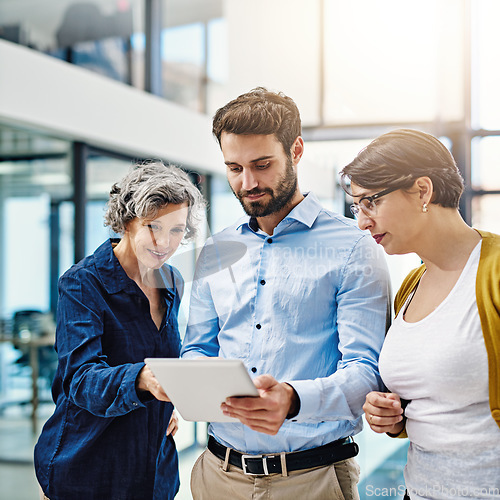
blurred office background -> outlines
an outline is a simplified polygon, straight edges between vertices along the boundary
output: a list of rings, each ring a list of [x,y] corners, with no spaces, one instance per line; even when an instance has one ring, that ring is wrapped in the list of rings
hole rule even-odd
[[[499,31],[500,3],[495,0],[40,0],[0,0],[0,340],[0,500],[38,498],[32,463],[32,449],[44,420],[51,414],[50,383],[55,364],[52,348],[53,318],[57,303],[57,279],[69,266],[91,252],[109,235],[101,223],[110,185],[123,176],[135,159],[159,158],[187,169],[209,201],[206,226],[199,242],[243,214],[226,183],[222,157],[211,135],[211,117],[216,109],[239,94],[260,85],[285,92],[295,100],[302,114],[306,152],[298,170],[301,189],[314,191],[326,207],[344,213],[349,202],[338,185],[338,171],[377,135],[398,127],[418,128],[440,137],[454,154],[467,184],[460,211],[469,224],[500,233],[500,108]],[[401,497],[406,443],[367,431],[360,434],[361,498],[384,496]],[[206,440],[206,425],[183,422],[178,435],[183,483],[179,499],[189,499],[189,471]],[[405,273],[419,262],[415,255],[388,258],[394,288],[398,287]],[[182,249],[174,259],[189,284],[194,267],[196,244]],[[181,324],[185,324],[189,292],[182,304]]]

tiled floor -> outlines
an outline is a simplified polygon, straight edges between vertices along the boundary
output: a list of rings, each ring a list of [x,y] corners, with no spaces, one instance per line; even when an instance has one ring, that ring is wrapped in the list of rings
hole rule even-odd
[[[38,486],[35,476],[32,456],[37,437],[33,435],[31,427],[30,410],[29,405],[19,407],[8,407],[0,416],[0,500],[35,500],[39,499]],[[181,488],[175,500],[192,500],[189,487],[190,473],[193,465],[203,448],[199,447],[180,453],[180,466]],[[53,405],[41,405],[39,415],[39,429],[41,429],[44,421],[52,413]],[[186,441],[186,436],[181,433],[179,441]]]
[[[11,406],[0,414],[0,500],[38,500],[38,488],[33,469],[32,458],[33,447],[37,439],[31,431],[30,406]],[[362,471],[359,490],[361,500],[373,498],[375,491],[382,491],[382,488],[391,488],[398,493],[404,491],[402,473],[406,459],[407,442],[400,440],[389,439],[385,436],[375,434],[368,429],[363,431],[356,439],[362,450],[358,458]],[[202,446],[180,453],[181,489],[175,500],[192,500],[189,487],[190,474],[192,466],[202,450]],[[181,422],[181,430],[176,437],[178,447],[182,448],[192,441],[192,423]],[[46,418],[51,414],[53,406],[48,403],[40,407],[39,429]],[[205,431],[204,425],[200,425],[199,433],[204,435]],[[403,496],[391,495],[395,500]]]
[[[34,469],[32,464],[8,464],[0,461],[0,500],[34,500],[38,499],[38,486],[35,477]],[[189,488],[189,479],[192,465],[201,451],[192,451],[183,456],[180,464],[181,484],[181,488],[175,500],[192,500]]]
[[[38,486],[35,478],[32,460],[32,452],[36,439],[31,430],[30,406],[8,406],[2,413],[0,420],[0,500],[25,500],[38,498]],[[44,418],[44,411],[42,411],[40,424]]]

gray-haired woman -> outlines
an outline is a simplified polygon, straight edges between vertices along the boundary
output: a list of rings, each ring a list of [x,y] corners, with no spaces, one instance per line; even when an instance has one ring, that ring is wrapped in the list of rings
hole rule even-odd
[[[56,341],[59,362],[52,389],[56,409],[44,427],[35,449],[36,476],[47,499],[173,499],[179,487],[177,454],[173,438],[177,425],[172,405],[143,360],[147,357],[178,357],[180,346],[177,315],[183,289],[183,279],[178,271],[166,263],[182,241],[193,237],[204,203],[198,190],[183,171],[176,167],[154,162],[136,166],[123,180],[112,187],[104,223],[122,238],[107,240],[91,255],[72,267],[60,278]]]

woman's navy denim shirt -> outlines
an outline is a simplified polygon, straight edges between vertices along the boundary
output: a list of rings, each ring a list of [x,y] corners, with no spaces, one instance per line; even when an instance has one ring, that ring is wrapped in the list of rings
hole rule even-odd
[[[45,425],[35,448],[35,467],[38,480],[46,495],[52,500],[102,499],[109,500],[172,499],[179,488],[177,451],[172,437],[165,437],[173,405],[155,400],[149,393],[137,394],[135,384],[146,357],[178,357],[180,349],[177,315],[184,282],[176,268],[165,265],[160,272],[164,286],[161,290],[166,306],[166,312],[159,331],[151,318],[149,301],[134,281],[127,276],[113,252],[112,240],[108,240],[91,255],[69,269],[59,280],[59,300],[57,314],[56,346],[59,362],[52,389],[56,409]]]

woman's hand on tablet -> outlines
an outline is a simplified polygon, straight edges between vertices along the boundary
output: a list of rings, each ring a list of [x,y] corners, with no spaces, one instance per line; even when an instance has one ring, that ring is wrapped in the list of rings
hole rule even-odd
[[[150,369],[146,364],[140,371],[136,381],[136,386],[137,390],[142,391],[149,391],[157,400],[163,401],[170,402],[170,400],[158,381]]]

